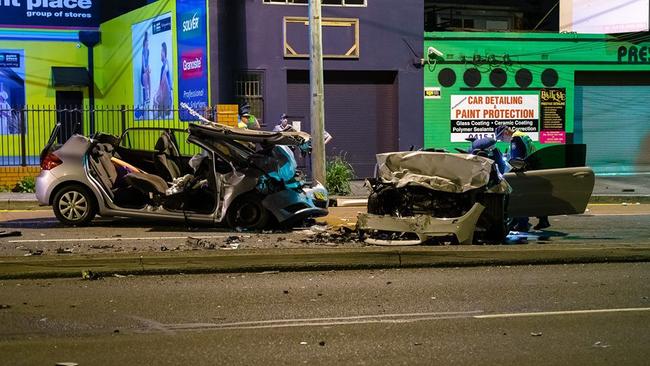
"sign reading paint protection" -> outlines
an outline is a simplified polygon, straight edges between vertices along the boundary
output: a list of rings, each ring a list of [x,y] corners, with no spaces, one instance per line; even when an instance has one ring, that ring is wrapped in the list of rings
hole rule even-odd
[[[525,133],[536,142],[539,138],[539,95],[451,95],[451,142],[464,142],[469,138],[495,137],[494,132],[497,126],[503,125],[515,128]]]

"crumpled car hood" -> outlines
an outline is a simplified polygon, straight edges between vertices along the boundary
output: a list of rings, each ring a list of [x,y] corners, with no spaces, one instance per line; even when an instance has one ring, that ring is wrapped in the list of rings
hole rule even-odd
[[[275,132],[237,128],[221,125],[214,124],[210,125],[205,125],[189,124],[189,131],[190,135],[220,139],[257,143],[268,145],[276,145],[299,146],[308,143],[311,137],[308,133],[302,132]]]
[[[454,193],[460,193],[486,186],[489,182],[493,161],[487,158],[466,154],[416,151],[412,152],[398,152],[377,154],[378,170],[378,177],[386,183],[391,183],[399,188],[409,185],[417,185],[439,191]]]

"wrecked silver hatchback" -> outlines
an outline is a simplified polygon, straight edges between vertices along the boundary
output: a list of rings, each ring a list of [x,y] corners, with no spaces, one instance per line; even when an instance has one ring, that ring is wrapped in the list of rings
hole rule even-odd
[[[476,237],[486,241],[502,241],[507,234],[506,219],[506,207],[510,187],[499,173],[493,160],[475,155],[438,152],[414,151],[377,154],[377,178],[368,180],[371,192],[368,202],[368,214],[359,214],[358,227],[367,243],[383,245],[414,245],[433,240],[441,239],[470,245]]]
[[[328,213],[328,197],[326,189],[316,181],[312,187],[307,185],[297,168],[294,152],[309,150],[310,137],[307,133],[253,131],[210,123],[202,125],[190,124],[188,129],[136,128],[127,129],[120,137],[98,133],[92,137],[74,136],[62,146],[54,145],[55,129],[53,137],[41,156],[42,171],[36,182],[37,197],[42,205],[52,205],[58,220],[69,225],[84,225],[90,223],[95,215],[179,220],[212,223],[224,223],[232,228],[261,229],[271,226],[292,226],[310,218],[324,216]]]

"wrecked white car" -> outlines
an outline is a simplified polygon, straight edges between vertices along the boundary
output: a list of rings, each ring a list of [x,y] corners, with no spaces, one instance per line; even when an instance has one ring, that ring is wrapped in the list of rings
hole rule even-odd
[[[310,137],[307,133],[254,131],[213,124],[200,125],[190,124],[188,129],[138,128],[127,129],[120,137],[103,134],[87,137],[75,135],[62,146],[55,146],[56,129],[41,156],[42,173],[36,178],[36,197],[42,205],[52,205],[56,217],[63,223],[69,225],[86,225],[98,214],[102,216],[114,216],[215,223],[224,223],[233,228],[262,229],[271,226],[290,226],[311,218],[327,215],[328,196],[326,189],[316,181],[313,187],[307,186],[298,172],[292,149],[309,149]]]
[[[594,172],[584,165],[584,158],[573,159],[571,148],[553,146],[546,152],[542,149],[520,164],[518,171],[500,175],[495,161],[489,158],[470,154],[420,151],[389,153],[377,155],[377,178],[369,180],[371,192],[368,202],[368,213],[359,215],[358,227],[366,243],[382,245],[414,245],[436,240],[470,244],[476,242],[499,243],[504,241],[509,232],[508,218],[527,216],[544,216],[581,213],[585,210],[594,186]],[[544,160],[554,160],[557,164],[540,164]],[[539,157],[550,154],[557,156],[553,159]]]

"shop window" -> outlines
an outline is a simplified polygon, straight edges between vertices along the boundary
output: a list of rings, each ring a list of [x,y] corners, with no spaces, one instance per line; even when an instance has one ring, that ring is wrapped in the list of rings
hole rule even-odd
[[[322,5],[325,6],[366,6],[366,0],[322,0]],[[270,4],[303,5],[307,5],[309,1],[307,0],[263,0],[264,3]]]
[[[264,115],[264,73],[261,71],[246,71],[239,74],[235,84],[235,94],[239,104],[242,105],[248,103],[251,107],[251,113],[259,119],[262,120]]]

